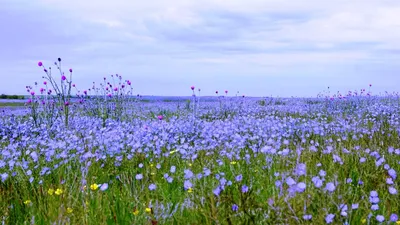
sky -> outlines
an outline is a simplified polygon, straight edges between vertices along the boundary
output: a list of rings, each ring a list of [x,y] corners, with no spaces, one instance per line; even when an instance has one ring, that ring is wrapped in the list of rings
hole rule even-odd
[[[191,95],[190,86],[201,88],[201,95],[214,95],[217,90],[221,93],[227,89],[232,96],[238,92],[247,96],[314,97],[330,87],[331,93],[358,90],[372,84],[372,94],[400,91],[400,0],[274,0],[153,0],[149,1],[129,0],[98,0],[94,1],[70,0],[0,0],[0,63],[1,71],[0,93],[11,94],[26,94],[25,86],[37,82],[42,83],[43,70],[36,65],[41,60],[45,66],[52,66],[58,57],[62,58],[62,68],[66,71],[73,68],[73,81],[81,91],[91,87],[93,82],[98,83],[112,74],[119,74],[132,82],[135,94],[147,95],[180,96]]]

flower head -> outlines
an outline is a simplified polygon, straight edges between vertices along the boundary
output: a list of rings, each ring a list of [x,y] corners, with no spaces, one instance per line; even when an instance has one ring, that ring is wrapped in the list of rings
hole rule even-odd
[[[191,86],[191,90],[194,90],[196,88],[193,86]]]
[[[72,68],[71,69],[70,67],[69,72],[72,73]]]
[[[94,191],[98,189],[100,187],[96,184],[92,184],[91,186],[90,184],[90,189]]]
[[[43,64],[40,60],[38,63],[39,68],[40,67],[44,65]]]
[[[54,193],[54,189],[50,188],[47,193],[50,195],[53,195]]]
[[[63,194],[63,190],[59,188],[57,189],[56,189],[55,193],[56,195],[60,195]]]

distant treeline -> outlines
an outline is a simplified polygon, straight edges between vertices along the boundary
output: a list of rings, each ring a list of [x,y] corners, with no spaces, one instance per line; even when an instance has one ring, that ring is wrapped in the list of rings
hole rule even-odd
[[[19,95],[9,95],[1,94],[0,97],[0,99],[25,99],[25,96]]]

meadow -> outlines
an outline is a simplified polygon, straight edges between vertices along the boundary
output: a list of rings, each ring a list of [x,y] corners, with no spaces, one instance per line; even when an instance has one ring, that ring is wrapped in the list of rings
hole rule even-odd
[[[55,75],[39,61],[45,73],[45,82],[26,87],[30,97],[22,110],[0,110],[0,220],[4,224],[387,224],[399,224],[400,200],[398,193],[400,183],[397,174],[400,168],[400,95],[373,96],[370,90],[353,91],[345,94],[331,94],[314,98],[267,98],[257,99],[220,93],[211,101],[203,99],[194,87],[188,87],[190,97],[186,100],[142,101],[140,96],[133,95],[133,84],[118,75],[103,79],[88,90],[78,90],[72,79],[72,68],[69,75],[63,75],[60,58],[55,64],[61,74]]]

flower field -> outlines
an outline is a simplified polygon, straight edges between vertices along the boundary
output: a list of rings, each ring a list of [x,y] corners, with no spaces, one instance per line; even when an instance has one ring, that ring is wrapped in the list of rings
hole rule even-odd
[[[46,82],[27,89],[31,96],[24,109],[0,112],[0,220],[5,224],[381,224],[399,224],[400,202],[399,194],[400,148],[400,100],[398,95],[375,96],[362,92],[333,97],[277,99],[271,98],[257,99],[240,96],[223,95],[207,99],[199,96],[192,87],[193,96],[181,101],[144,101],[141,97],[132,94],[131,82],[117,75],[114,82],[107,77],[89,90],[76,90],[76,97],[72,94],[77,85],[72,83],[72,69],[69,77],[61,72],[61,59],[58,61],[60,75],[49,74],[50,68],[45,68]]]

